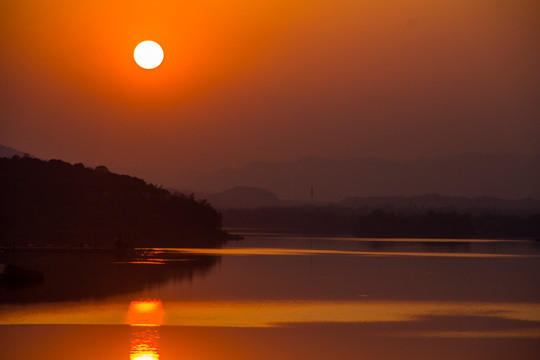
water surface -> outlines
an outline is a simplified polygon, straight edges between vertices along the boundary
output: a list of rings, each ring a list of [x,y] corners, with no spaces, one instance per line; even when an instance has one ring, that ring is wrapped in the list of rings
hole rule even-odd
[[[537,242],[496,240],[398,239],[367,239],[246,233],[244,241],[232,242],[222,249],[141,249],[136,256],[117,257],[111,254],[69,253],[4,253],[1,261],[37,269],[45,273],[45,281],[39,285],[10,289],[0,288],[0,339],[3,359],[147,359],[383,359],[537,359],[540,354],[540,248]]]

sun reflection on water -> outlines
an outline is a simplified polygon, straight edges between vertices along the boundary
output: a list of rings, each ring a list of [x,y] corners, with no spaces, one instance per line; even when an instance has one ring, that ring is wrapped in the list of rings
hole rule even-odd
[[[157,354],[153,354],[149,353],[147,354],[131,354],[130,359],[131,360],[152,360],[159,359],[159,355]]]
[[[159,360],[159,354],[158,344],[159,334],[158,327],[163,324],[164,314],[162,303],[160,300],[143,300],[141,301],[132,301],[129,306],[126,323],[133,327],[130,354],[130,360]]]
[[[126,323],[132,326],[159,326],[163,324],[164,316],[164,312],[161,300],[149,300],[132,301],[129,306],[128,315],[127,313]]]
[[[130,360],[159,360],[159,355],[158,346],[157,342],[159,338],[159,334],[156,327],[137,327],[132,333],[132,337],[130,353]]]

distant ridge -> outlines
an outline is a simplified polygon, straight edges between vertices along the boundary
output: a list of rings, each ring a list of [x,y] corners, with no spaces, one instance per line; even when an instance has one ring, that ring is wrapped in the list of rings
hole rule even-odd
[[[436,194],[426,194],[414,196],[395,196],[363,197],[357,196],[347,197],[338,202],[332,203],[314,203],[279,199],[274,193],[264,189],[252,187],[236,187],[219,193],[197,193],[193,195],[198,199],[205,199],[213,206],[219,209],[244,209],[267,208],[306,207],[314,206],[319,207],[327,205],[346,208],[357,209],[365,208],[372,209],[382,209],[412,212],[428,210],[433,211],[452,211],[469,212],[500,211],[540,211],[540,200],[531,198],[513,199],[505,199],[494,197],[455,197]]]
[[[197,177],[189,186],[197,191],[206,192],[218,192],[238,186],[257,187],[266,189],[276,194],[279,198],[306,201],[310,200],[310,187],[314,186],[314,199],[318,202],[336,202],[350,196],[361,196],[366,197],[399,195],[408,196],[431,193],[457,197],[473,197],[486,196],[513,199],[526,198],[540,198],[540,155],[506,155],[463,154],[430,159],[422,159],[404,163],[394,162],[372,157],[366,157],[347,160],[330,159],[311,157],[292,162],[258,162],[250,163],[238,169],[223,169],[214,173]]]

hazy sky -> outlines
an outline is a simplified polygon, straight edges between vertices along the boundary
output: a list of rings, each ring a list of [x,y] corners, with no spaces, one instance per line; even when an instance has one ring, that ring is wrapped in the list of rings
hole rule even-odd
[[[468,152],[503,153],[540,153],[540,2],[536,0],[242,0],[108,1],[96,0],[2,0],[0,7],[2,54],[0,61],[1,91],[0,143],[45,158],[56,158],[93,165],[105,164],[113,170],[140,176],[165,185],[182,185],[183,173],[241,165],[252,160],[294,160],[307,155],[344,158],[367,156],[401,159]],[[140,69],[132,59],[133,48],[141,41],[151,39],[161,44],[166,55],[163,64],[155,70]]]

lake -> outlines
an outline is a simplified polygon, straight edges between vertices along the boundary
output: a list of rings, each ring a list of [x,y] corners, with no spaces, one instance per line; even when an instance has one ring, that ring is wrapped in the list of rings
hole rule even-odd
[[[0,358],[4,360],[39,359],[163,360],[254,359],[540,359],[540,243],[535,241],[408,239],[366,239],[257,232],[242,228],[244,240],[231,242],[221,249],[143,249],[125,256],[87,252],[21,252],[0,254],[0,262],[38,270],[44,274],[43,283],[13,284],[0,288]]]

